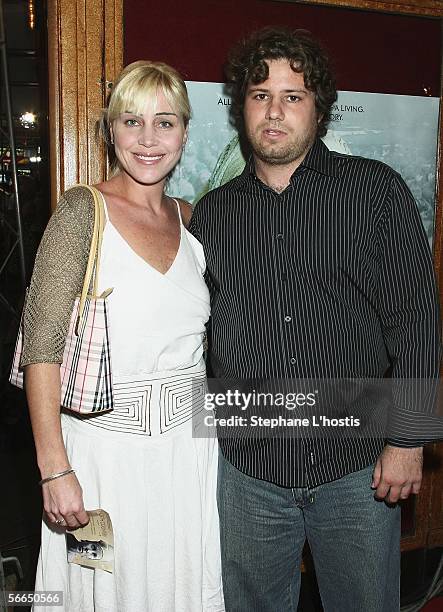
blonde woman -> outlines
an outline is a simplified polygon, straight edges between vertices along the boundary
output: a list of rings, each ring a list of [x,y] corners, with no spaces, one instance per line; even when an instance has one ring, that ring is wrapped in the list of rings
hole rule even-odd
[[[217,440],[193,437],[193,407],[179,397],[184,387],[189,393],[189,381],[204,376],[202,341],[209,312],[209,296],[203,277],[205,263],[201,245],[186,229],[192,208],[186,203],[164,195],[165,181],[180,159],[187,137],[190,108],[185,85],[177,72],[165,64],[140,61],[126,67],[115,84],[102,123],[103,133],[114,159],[115,172],[110,180],[97,185],[105,201],[106,218],[99,276],[99,290],[114,287],[109,302],[113,388],[116,406],[112,412],[86,418],[67,413],[60,416],[60,365],[73,302],[82,285],[91,238],[94,214],[90,191],[78,186],[64,193],[43,237],[36,262],[25,313],[23,365],[39,466],[43,483],[44,517],[36,590],[63,590],[65,610],[79,612],[171,612],[224,611],[221,582],[218,523],[215,499]],[[88,523],[87,510],[106,509],[113,523],[115,544],[115,566],[113,574],[67,563],[65,531]]]

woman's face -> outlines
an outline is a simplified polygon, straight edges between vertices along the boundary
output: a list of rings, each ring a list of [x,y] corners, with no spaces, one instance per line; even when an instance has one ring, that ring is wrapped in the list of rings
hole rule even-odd
[[[139,183],[147,185],[153,185],[165,180],[168,175],[180,159],[187,136],[187,130],[184,126],[182,119],[170,105],[161,90],[157,90],[156,103],[148,100],[141,115],[126,112],[122,113],[112,124],[115,152],[121,170]]]

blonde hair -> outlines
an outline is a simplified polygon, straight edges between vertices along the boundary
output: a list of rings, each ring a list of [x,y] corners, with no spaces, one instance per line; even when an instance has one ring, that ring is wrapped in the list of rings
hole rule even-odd
[[[160,88],[170,105],[182,120],[186,128],[191,116],[191,109],[186,86],[180,75],[175,69],[164,63],[144,60],[140,60],[130,64],[124,68],[114,83],[108,102],[107,108],[103,110],[101,119],[97,130],[107,145],[110,156],[111,166],[115,166],[116,161],[113,152],[110,129],[113,121],[118,118],[121,113],[126,112],[141,114],[146,105],[146,100],[152,100],[155,105],[157,92]]]

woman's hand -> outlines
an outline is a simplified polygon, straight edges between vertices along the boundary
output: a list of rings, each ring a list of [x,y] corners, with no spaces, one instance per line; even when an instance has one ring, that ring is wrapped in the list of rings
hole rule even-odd
[[[55,524],[71,529],[75,529],[85,525],[89,522],[89,517],[84,508],[82,490],[78,480],[74,473],[72,473],[44,484],[42,488],[44,505],[44,509],[50,521]]]

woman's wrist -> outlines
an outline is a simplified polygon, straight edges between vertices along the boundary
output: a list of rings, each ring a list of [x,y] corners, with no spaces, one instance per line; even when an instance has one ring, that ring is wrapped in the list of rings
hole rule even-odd
[[[50,459],[46,459],[38,462],[41,478],[42,479],[48,478],[53,474],[62,472],[72,468],[66,456],[58,458],[53,457]]]
[[[68,468],[64,470],[59,472],[54,473],[46,477],[39,481],[39,485],[42,486],[47,483],[60,478],[67,476],[67,475],[75,473],[75,470],[71,468]]]
[[[40,435],[35,440],[37,462],[40,472],[42,480],[52,474],[60,472],[70,468],[71,466],[67,456],[66,449],[60,433],[60,436],[48,436],[45,441]]]

